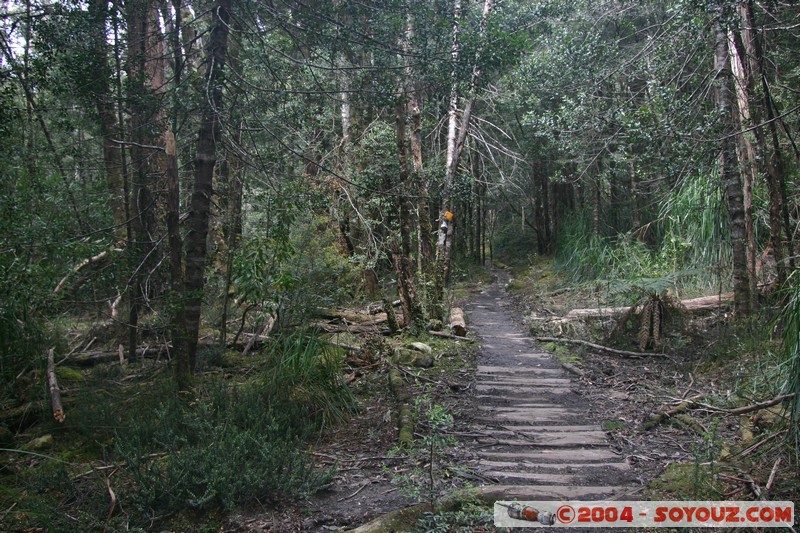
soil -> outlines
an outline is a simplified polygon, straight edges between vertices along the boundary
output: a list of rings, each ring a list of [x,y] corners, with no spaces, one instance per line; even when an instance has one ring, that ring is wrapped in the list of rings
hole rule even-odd
[[[720,417],[698,409],[691,412],[695,425],[664,423],[644,432],[640,426],[658,412],[694,397],[713,397],[725,393],[712,378],[702,383],[696,377],[699,358],[691,347],[665,357],[624,358],[578,347],[546,346],[557,353],[546,366],[551,370],[561,372],[557,357],[580,374],[570,375],[569,393],[553,396],[569,413],[570,419],[558,423],[573,425],[591,424],[603,430],[608,446],[627,467],[623,477],[616,470],[592,470],[591,485],[616,487],[615,499],[686,499],[691,494],[669,492],[669,486],[656,494],[647,486],[672,463],[699,463],[718,456],[724,443],[736,442],[739,429],[738,417]],[[349,425],[338,429],[316,445],[312,453],[321,465],[338,467],[329,487],[304,502],[287,502],[279,512],[250,510],[230,517],[226,531],[332,531],[356,527],[380,515],[421,501],[420,495],[410,495],[400,487],[402,479],[423,485],[425,480],[413,476],[420,459],[395,450],[397,431],[396,404],[387,391],[385,369],[360,378],[370,396],[362,398],[362,409]],[[519,348],[515,345],[487,347],[477,352],[466,343],[457,342],[452,353],[436,353],[437,365],[417,379],[408,378],[413,397],[425,394],[445,405],[456,421],[450,432],[459,439],[445,451],[441,461],[447,464],[446,475],[438,475],[436,493],[443,494],[467,485],[488,485],[497,480],[482,473],[480,451],[487,443],[475,437],[477,408],[483,400],[476,390],[477,365],[494,366],[509,364],[498,354]],[[502,288],[509,282],[509,274],[498,269],[493,285],[475,287],[464,302],[469,325],[471,309],[492,304],[504,308],[503,323],[480,323],[477,334],[486,340],[512,325],[525,338],[531,327],[523,321],[531,303],[511,296]],[[746,488],[736,486],[729,494],[736,499],[746,499]],[[462,358],[465,365],[447,365],[449,358]],[[541,345],[527,344],[542,352]]]

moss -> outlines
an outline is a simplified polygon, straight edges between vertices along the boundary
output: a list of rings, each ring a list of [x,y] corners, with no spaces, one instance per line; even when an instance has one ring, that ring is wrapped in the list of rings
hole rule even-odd
[[[400,402],[408,401],[409,397],[409,394],[405,387],[404,381],[401,373],[397,368],[392,368],[389,372],[388,376],[390,389],[395,397]]]
[[[582,358],[563,344],[557,343],[545,343],[544,348],[553,354],[556,360],[562,363],[576,363],[581,362]]]
[[[56,375],[59,380],[65,382],[82,382],[86,380],[85,375],[80,371],[76,369],[68,367],[60,366],[56,368]]]
[[[667,466],[661,475],[651,482],[646,491],[648,498],[652,500],[695,500],[708,499],[712,500],[719,499],[724,492],[722,487],[716,479],[715,474],[710,465],[697,463],[674,463]]]
[[[626,429],[627,427],[623,422],[616,420],[612,420],[609,419],[601,421],[601,425],[602,429],[609,432],[614,431]]]
[[[420,528],[420,521],[427,515],[439,515],[456,512],[466,508],[473,512],[476,507],[487,507],[487,513],[493,506],[493,500],[485,498],[482,494],[467,490],[460,490],[454,492],[451,496],[439,501],[433,506],[429,503],[422,503],[391,512],[377,518],[370,522],[350,531],[350,533],[390,533],[415,532],[427,530],[429,528]]]
[[[399,429],[398,436],[399,444],[408,446],[413,444],[414,438],[414,432],[413,413],[411,408],[407,405],[401,405],[399,409],[398,422]]]

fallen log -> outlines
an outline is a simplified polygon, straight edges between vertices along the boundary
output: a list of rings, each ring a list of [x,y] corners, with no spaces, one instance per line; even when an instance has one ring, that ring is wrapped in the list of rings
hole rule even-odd
[[[455,335],[461,337],[465,337],[467,331],[462,309],[457,307],[451,309],[450,318],[451,331]]]
[[[433,336],[451,339],[465,341],[470,342],[474,342],[474,340],[468,337],[455,335],[437,331],[429,330],[428,333]]]
[[[685,401],[668,410],[657,413],[651,417],[641,425],[641,431],[647,431],[654,428],[660,424],[690,408],[692,405],[692,401]]]
[[[768,408],[778,404],[795,396],[795,393],[789,393],[777,397],[767,401],[731,409],[721,408],[698,402],[692,402],[692,406],[696,408],[702,408],[728,415],[738,416],[744,414]]]
[[[368,326],[364,325],[340,325],[316,322],[312,324],[312,327],[317,328],[327,333],[380,333],[384,335],[390,335],[393,333],[387,328],[380,328],[376,325],[372,325]]]
[[[88,352],[76,352],[74,355],[59,362],[59,365],[83,367],[91,367],[99,364],[117,361],[121,363],[118,349],[116,350],[100,350]],[[158,359],[158,357],[163,350],[172,348],[171,344],[160,345],[157,352],[154,353],[149,349],[157,346],[140,346],[137,350],[137,356],[150,359]]]
[[[562,323],[581,319],[604,318],[611,318],[617,315],[620,315],[630,310],[630,306],[624,307],[605,307],[572,309],[567,314],[562,317],[535,317],[536,319],[545,320]],[[733,292],[682,300],[680,300],[682,308],[688,311],[705,311],[727,306],[733,302]]]
[[[386,307],[392,309],[395,303],[387,301],[383,308],[379,311],[375,313],[353,311],[351,310],[329,310],[321,309],[316,311],[316,317],[331,322],[336,322],[344,324],[371,325],[376,325],[387,321],[386,311]]]
[[[54,350],[55,349],[51,348],[48,350],[47,371],[47,379],[51,400],[51,404],[54,418],[58,423],[63,423],[65,419],[64,409],[62,404],[60,391],[55,373]]]
[[[662,411],[652,416],[649,420],[642,424],[642,430],[649,430],[668,419],[677,415],[689,409],[703,409],[729,416],[740,416],[751,412],[769,408],[794,397],[794,393],[782,395],[767,401],[731,409],[722,408],[699,402],[694,399],[689,399],[682,402],[676,406],[670,409]]]
[[[251,338],[245,347],[242,353],[243,357],[247,355],[253,347],[256,341],[262,338],[266,340],[271,332],[273,328],[275,323],[275,319],[270,315],[264,323],[260,328]]]
[[[535,337],[536,340],[542,342],[550,342],[572,344],[583,345],[603,352],[626,357],[640,358],[645,357],[668,357],[666,354],[650,352],[637,352],[615,349],[586,341],[575,339],[570,339],[551,337]]]
[[[125,244],[125,241],[119,241],[110,248],[82,261],[74,267],[61,279],[53,290],[53,294],[58,294],[63,288],[70,277],[78,273],[85,268],[102,260],[109,259],[112,252],[121,252]]]

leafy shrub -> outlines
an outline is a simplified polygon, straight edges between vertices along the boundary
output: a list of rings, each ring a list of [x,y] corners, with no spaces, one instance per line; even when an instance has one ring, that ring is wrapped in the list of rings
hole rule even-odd
[[[304,418],[318,424],[321,428],[344,419],[355,406],[355,398],[343,380],[342,366],[343,362],[341,353],[319,339],[313,332],[299,331],[279,338],[270,348],[272,364],[263,374],[263,388],[271,404],[282,409],[295,409],[304,414]]]
[[[718,177],[713,175],[700,175],[688,179],[663,201],[659,217],[663,232],[660,249],[660,255],[666,266],[676,270],[691,268],[700,269],[696,281],[705,287],[714,287],[725,278],[731,263],[730,232],[726,209]]]
[[[622,233],[612,237],[597,236],[593,233],[589,214],[579,212],[565,219],[556,247],[556,258],[563,272],[575,282],[606,280],[666,279],[672,277],[673,286],[700,292],[724,289],[729,285],[731,259],[729,222],[718,180],[714,175],[700,175],[686,180],[663,200],[657,220],[647,226],[653,244],[642,242],[638,233]]]
[[[37,269],[12,260],[9,265],[0,260],[0,391],[0,402],[7,400],[13,391],[19,396],[24,396],[26,392],[19,388],[25,382],[16,380],[21,374],[44,365],[44,355],[51,338],[46,325],[40,314],[41,301],[39,291],[33,289],[36,285]],[[21,397],[16,400],[24,400],[28,398]]]
[[[351,392],[342,379],[341,357],[310,332],[300,332],[279,337],[268,352],[270,363],[260,376],[251,383],[235,385],[216,380],[202,386],[192,402],[180,398],[175,390],[155,391],[154,398],[164,398],[149,409],[143,409],[133,415],[128,429],[118,431],[114,447],[127,463],[134,499],[141,510],[158,509],[204,508],[217,505],[229,509],[239,503],[270,500],[278,496],[299,496],[311,493],[329,481],[330,472],[316,469],[302,449],[305,441],[323,427],[347,416],[355,403]]]
[[[325,219],[319,218],[295,223],[289,233],[282,235],[261,234],[257,232],[245,239],[234,261],[233,281],[236,295],[239,299],[276,318],[278,327],[302,323],[316,308],[335,305],[345,297],[349,286],[354,286],[356,273],[350,262],[341,254],[335,237],[329,229]]]
[[[601,279],[628,279],[638,277],[652,277],[662,270],[655,256],[644,242],[637,240],[633,234],[621,234],[614,238],[607,238],[594,235],[586,217],[576,216],[567,219],[556,245],[556,259],[562,271],[574,281],[580,282]]]
[[[299,422],[296,411],[278,411],[270,406],[263,388],[255,385],[236,386],[216,381],[202,389],[197,400],[187,403],[172,392],[152,413],[144,413],[132,422],[129,429],[118,432],[115,449],[127,463],[131,484],[129,488],[140,511],[159,509],[205,508],[216,505],[229,509],[239,503],[254,501],[265,502],[278,496],[309,494],[329,480],[330,472],[316,470],[302,450],[304,440],[310,433],[310,427]]]
[[[783,349],[784,361],[780,368],[782,372],[782,394],[795,394],[789,401],[790,425],[789,437],[793,444],[796,460],[800,458],[800,281],[795,270],[787,281],[786,298],[786,304],[780,314],[778,320],[783,330]]]

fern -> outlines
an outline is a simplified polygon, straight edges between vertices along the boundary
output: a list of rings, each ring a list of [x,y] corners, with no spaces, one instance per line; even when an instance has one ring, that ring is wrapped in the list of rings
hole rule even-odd
[[[652,299],[643,307],[642,314],[641,324],[639,332],[639,345],[640,351],[644,351],[647,347],[651,338],[651,333],[653,316],[652,309]]]
[[[787,302],[778,318],[783,328],[783,349],[785,361],[783,365],[784,379],[781,394],[795,394],[789,404],[790,418],[789,439],[793,441],[796,458],[800,463],[800,281],[796,270],[787,281]]]

